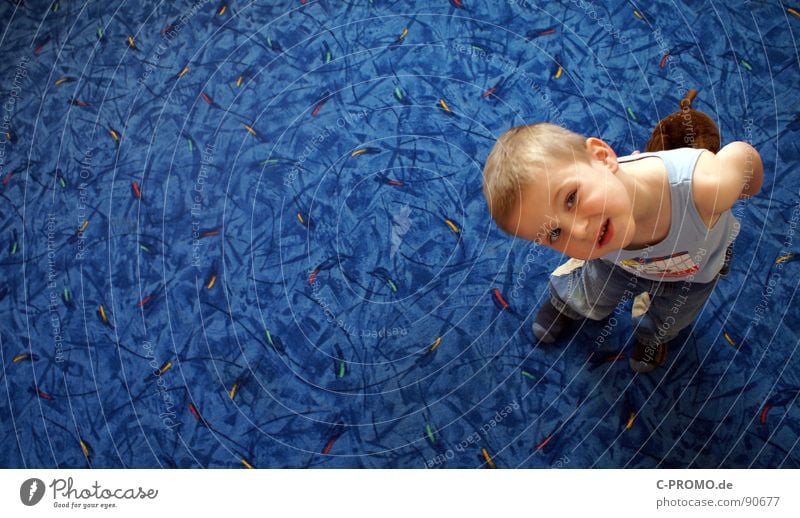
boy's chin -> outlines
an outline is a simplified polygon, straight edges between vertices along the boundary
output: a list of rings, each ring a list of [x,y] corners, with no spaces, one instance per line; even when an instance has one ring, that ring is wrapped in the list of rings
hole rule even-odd
[[[606,250],[600,251],[595,250],[588,254],[564,254],[571,258],[576,259],[587,261],[601,258],[609,254],[618,251],[615,249]]]

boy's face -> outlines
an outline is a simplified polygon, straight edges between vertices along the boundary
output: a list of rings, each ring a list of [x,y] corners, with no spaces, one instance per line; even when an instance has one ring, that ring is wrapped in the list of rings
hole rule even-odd
[[[631,199],[626,188],[614,173],[618,167],[616,156],[611,148],[600,139],[590,138],[586,143],[592,159],[591,164],[576,162],[564,165],[550,166],[548,171],[541,171],[542,179],[522,189],[520,202],[504,225],[516,236],[540,243],[573,258],[589,260],[600,257],[625,247],[631,242],[635,229]]]

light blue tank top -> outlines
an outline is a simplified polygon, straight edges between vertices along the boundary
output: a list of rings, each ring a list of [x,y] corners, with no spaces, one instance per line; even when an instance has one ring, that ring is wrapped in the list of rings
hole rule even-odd
[[[692,178],[696,163],[703,149],[683,148],[672,150],[637,154],[618,158],[619,162],[627,162],[653,156],[659,157],[665,164],[670,184],[672,215],[670,230],[666,238],[657,244],[638,250],[620,250],[601,257],[643,278],[661,281],[707,283],[713,281],[723,264],[727,247],[734,241],[739,232],[740,225],[729,209],[722,214],[711,230],[707,228],[697,211],[692,195]]]

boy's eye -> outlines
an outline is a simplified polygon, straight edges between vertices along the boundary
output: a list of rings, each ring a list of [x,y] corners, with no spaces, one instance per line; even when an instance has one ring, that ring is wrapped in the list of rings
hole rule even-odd
[[[574,205],[576,201],[577,195],[576,191],[574,191],[568,196],[567,200],[567,204],[568,208],[570,208]]]
[[[577,200],[577,191],[572,191],[568,196],[566,200],[567,208],[570,209],[573,207]],[[548,237],[551,244],[555,243],[559,239],[561,231],[559,227],[550,231]]]

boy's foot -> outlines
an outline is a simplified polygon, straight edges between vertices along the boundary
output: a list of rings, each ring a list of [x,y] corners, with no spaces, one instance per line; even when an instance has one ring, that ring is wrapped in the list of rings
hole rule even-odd
[[[730,265],[732,256],[733,248],[733,244],[730,244],[726,250],[724,261],[719,273],[720,276],[727,276],[730,271]]]
[[[665,363],[667,357],[668,349],[667,342],[653,346],[647,346],[637,341],[636,342],[634,350],[629,361],[630,366],[635,372],[642,373],[647,373],[652,371],[661,366]]]
[[[533,334],[539,342],[550,344],[556,341],[561,337],[568,326],[573,320],[557,310],[548,299],[542,305],[539,309],[532,325]]]

